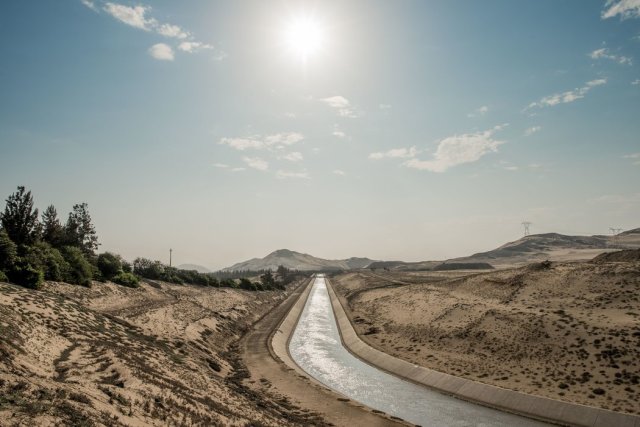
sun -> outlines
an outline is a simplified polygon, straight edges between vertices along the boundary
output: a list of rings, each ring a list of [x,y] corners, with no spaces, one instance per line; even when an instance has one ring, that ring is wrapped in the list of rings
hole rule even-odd
[[[291,18],[285,25],[283,31],[283,36],[284,44],[291,53],[299,59],[305,62],[313,56],[317,54],[323,49],[326,39],[325,30],[319,21],[312,17],[307,15],[300,15]]]

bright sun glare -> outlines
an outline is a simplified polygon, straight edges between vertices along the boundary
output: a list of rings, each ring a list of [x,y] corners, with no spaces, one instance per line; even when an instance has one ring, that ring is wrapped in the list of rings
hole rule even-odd
[[[322,49],[325,42],[325,34],[324,29],[320,23],[315,19],[309,16],[302,15],[292,18],[286,25],[284,31],[284,41],[288,49],[301,60],[306,61],[310,57],[316,54]]]

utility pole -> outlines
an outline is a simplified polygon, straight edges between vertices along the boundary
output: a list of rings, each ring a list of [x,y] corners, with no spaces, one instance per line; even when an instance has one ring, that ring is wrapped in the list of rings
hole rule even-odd
[[[527,221],[523,221],[522,224],[524,228],[524,235],[525,237],[530,235],[530,227],[532,224],[532,223]]]
[[[170,260],[169,265],[171,268],[172,264],[172,251],[171,247],[169,251],[170,253]]]

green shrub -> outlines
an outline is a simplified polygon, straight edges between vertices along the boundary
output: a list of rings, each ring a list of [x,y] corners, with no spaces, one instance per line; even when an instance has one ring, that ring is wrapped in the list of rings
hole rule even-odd
[[[69,268],[69,266],[60,252],[49,244],[45,242],[38,242],[29,246],[23,245],[19,247],[19,251],[25,261],[36,269],[42,271],[46,280],[59,281],[63,281]]]
[[[9,278],[11,282],[29,289],[40,289],[41,286],[44,279],[44,275],[42,271],[34,267],[23,259],[19,259],[13,269],[9,271]]]
[[[0,270],[8,271],[10,269],[14,266],[17,256],[17,247],[15,243],[10,239],[8,235],[4,229],[0,229]]]
[[[69,269],[65,278],[67,282],[84,286],[90,286],[92,278],[92,265],[88,262],[83,253],[80,249],[76,247],[67,246],[62,249],[62,254],[69,265]]]
[[[123,267],[121,259],[118,255],[108,252],[100,254],[97,258],[97,266],[101,274],[105,279],[110,280],[117,275],[123,271]]]
[[[9,280],[6,274],[2,271],[0,271],[0,282],[8,282]]]
[[[125,272],[122,272],[110,279],[115,283],[128,287],[133,288],[137,288],[140,286],[138,277],[134,274]]]

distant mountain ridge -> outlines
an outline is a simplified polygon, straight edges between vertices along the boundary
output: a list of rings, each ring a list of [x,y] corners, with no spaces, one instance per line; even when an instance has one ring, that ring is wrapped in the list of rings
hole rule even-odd
[[[344,270],[365,268],[375,260],[355,257],[341,260],[329,260],[316,257],[310,255],[286,249],[279,249],[269,254],[263,258],[254,258],[243,262],[237,263],[221,270],[225,272],[234,271],[255,271],[271,269],[275,270],[281,265],[287,268],[302,271],[325,270]]]
[[[210,273],[213,271],[203,266],[194,264],[182,264],[176,267],[176,268],[184,270],[195,270],[199,272],[200,273]]]

